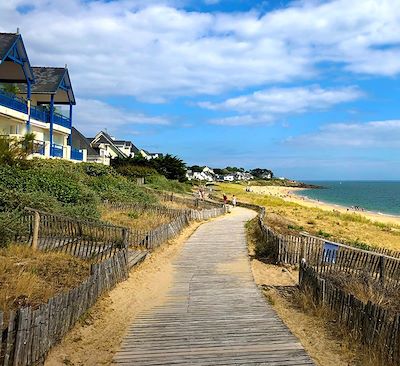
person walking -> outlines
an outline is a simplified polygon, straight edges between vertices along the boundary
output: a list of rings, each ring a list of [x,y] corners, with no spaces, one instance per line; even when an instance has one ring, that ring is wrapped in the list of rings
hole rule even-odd
[[[236,199],[235,195],[233,195],[232,200],[232,204],[235,209],[237,203],[237,199]]]

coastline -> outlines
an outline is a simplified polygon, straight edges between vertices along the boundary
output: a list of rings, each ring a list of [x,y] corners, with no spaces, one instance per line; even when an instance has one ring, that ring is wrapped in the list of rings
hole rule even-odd
[[[304,196],[295,194],[308,188],[285,187],[279,186],[251,186],[252,192],[258,194],[263,194],[281,198],[287,201],[299,204],[303,206],[322,209],[326,211],[333,211],[333,210],[348,214],[357,214],[365,217],[373,221],[391,224],[400,225],[400,216],[398,216],[387,214],[370,211],[355,211],[341,205],[314,200]]]

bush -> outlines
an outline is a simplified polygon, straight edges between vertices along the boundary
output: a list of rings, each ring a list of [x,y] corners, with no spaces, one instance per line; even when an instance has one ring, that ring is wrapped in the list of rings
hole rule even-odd
[[[169,180],[163,176],[161,175],[154,175],[147,178],[146,177],[146,182],[150,187],[158,190],[175,192],[178,193],[184,193],[190,191],[190,187],[188,184],[179,182],[176,180]]]
[[[131,178],[148,177],[153,175],[157,175],[157,171],[153,168],[143,166],[129,165],[124,165],[116,168],[116,171],[120,174],[127,177]]]
[[[0,247],[5,247],[13,241],[15,240],[17,232],[19,234],[21,230],[20,219],[21,213],[17,211],[4,211],[0,213]]]

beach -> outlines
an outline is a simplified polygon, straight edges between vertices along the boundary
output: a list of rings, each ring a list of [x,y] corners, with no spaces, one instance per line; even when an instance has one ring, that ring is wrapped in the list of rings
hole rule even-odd
[[[400,216],[389,215],[368,211],[356,211],[346,207],[330,203],[310,199],[303,196],[296,195],[296,192],[304,190],[305,188],[286,187],[278,186],[251,186],[251,192],[256,194],[267,195],[278,197],[290,202],[294,202],[307,207],[314,207],[329,211],[333,211],[335,210],[344,213],[353,213],[361,215],[371,220],[384,223],[400,225]]]

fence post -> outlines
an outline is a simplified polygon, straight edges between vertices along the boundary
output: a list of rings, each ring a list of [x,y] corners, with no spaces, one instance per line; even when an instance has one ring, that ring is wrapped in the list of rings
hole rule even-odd
[[[380,256],[379,273],[379,277],[381,282],[384,283],[385,279],[385,258],[384,256]]]
[[[122,237],[123,245],[126,249],[129,245],[129,232],[127,228],[123,228],[122,231]]]
[[[39,235],[40,219],[40,215],[38,211],[34,211],[33,231],[32,236],[32,248],[36,250],[37,248],[38,250],[38,239]]]

